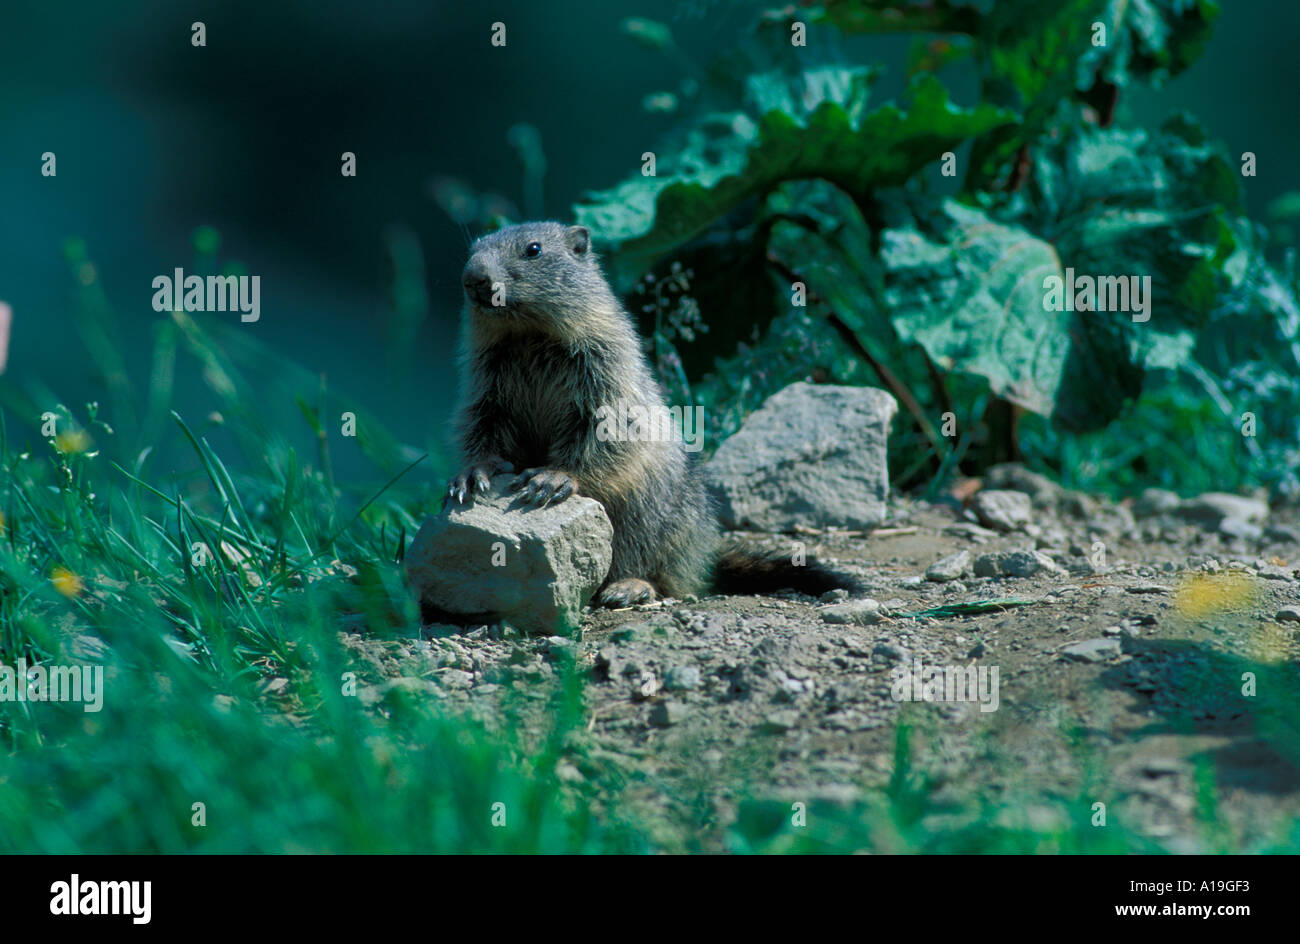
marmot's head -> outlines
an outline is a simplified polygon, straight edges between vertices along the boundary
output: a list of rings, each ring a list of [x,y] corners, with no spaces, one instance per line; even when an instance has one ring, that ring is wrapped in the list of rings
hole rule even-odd
[[[461,280],[472,316],[491,319],[517,318],[562,328],[567,313],[592,307],[594,302],[604,302],[610,294],[591,249],[589,230],[580,226],[569,226],[556,222],[533,222],[506,227],[475,240]]]

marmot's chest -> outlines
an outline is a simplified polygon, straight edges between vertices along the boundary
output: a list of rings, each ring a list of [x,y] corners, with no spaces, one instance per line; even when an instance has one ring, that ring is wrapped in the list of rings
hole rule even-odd
[[[535,444],[546,448],[555,432],[584,424],[595,408],[589,401],[595,393],[585,362],[558,345],[518,347],[513,352],[501,352],[491,361],[487,377],[490,395],[500,409],[513,419],[515,426]]]

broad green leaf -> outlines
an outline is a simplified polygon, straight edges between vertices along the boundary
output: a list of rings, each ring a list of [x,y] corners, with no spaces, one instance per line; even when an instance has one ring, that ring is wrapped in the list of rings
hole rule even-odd
[[[1143,369],[1179,366],[1191,352],[1197,332],[1207,323],[1221,293],[1240,276],[1243,263],[1231,223],[1240,207],[1240,186],[1230,167],[1190,121],[1179,117],[1157,133],[1084,127],[1037,154],[1033,178],[1040,192],[1037,208],[1017,221],[1053,241],[1063,265],[1081,275],[1150,277],[1149,320],[1077,318],[1065,381],[1071,396],[1060,404],[1055,417],[1072,428],[1094,428],[1118,414],[1125,401],[1140,392]]]
[[[1040,150],[1035,170],[1038,199],[1018,214],[991,213],[951,201],[881,234],[881,258],[886,270],[884,300],[900,338],[919,342],[940,366],[985,377],[996,394],[1075,429],[1100,428],[1119,414],[1126,402],[1140,394],[1146,370],[1183,365],[1225,291],[1243,280],[1249,261],[1231,211],[1239,205],[1239,187],[1225,161],[1182,119],[1159,133],[1079,128],[1063,142]],[[1085,280],[1093,280],[1096,302],[1079,295]],[[1060,279],[1057,298],[1048,297],[1050,276]],[[1099,297],[1103,284],[1116,293],[1105,304]]]
[[[931,220],[888,230],[882,235],[881,258],[887,270],[884,298],[900,338],[921,344],[939,367],[985,376],[995,394],[1041,414],[1053,413],[1070,344],[1070,312],[1044,311],[1044,280],[1063,273],[1053,245],[1016,226],[998,222],[983,212],[946,200]]]
[[[776,218],[768,240],[768,253],[782,264],[789,276],[797,276],[862,338],[873,338],[872,353],[880,353],[879,344],[893,336],[888,312],[880,302],[884,270],[872,244],[871,232],[858,207],[847,194],[822,180],[784,184],[768,198],[767,211]]]
[[[635,176],[612,189],[593,194],[575,208],[576,218],[616,251],[611,273],[622,283],[673,248],[687,242],[751,197],[762,195],[786,180],[823,178],[856,195],[900,183],[966,139],[1015,120],[1011,113],[984,104],[968,110],[953,105],[940,81],[925,75],[910,85],[907,110],[890,103],[868,111],[865,97],[873,74],[870,70],[822,68],[805,72],[793,81],[778,73],[752,76],[747,94],[748,110],[709,116],[688,128],[680,147],[660,153],[656,176]]]
[[[1134,79],[1156,85],[1179,74],[1200,56],[1209,39],[1220,8],[1215,0],[1107,0],[1104,11],[1095,19],[1106,27],[1106,44],[1092,46],[1082,58],[1082,72],[1102,75],[1106,80],[1120,87],[1127,85]]]

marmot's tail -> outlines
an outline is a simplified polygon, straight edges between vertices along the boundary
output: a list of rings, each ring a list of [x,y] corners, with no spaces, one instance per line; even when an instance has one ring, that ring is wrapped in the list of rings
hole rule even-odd
[[[750,552],[734,546],[725,549],[719,558],[714,571],[713,592],[728,594],[769,594],[786,588],[815,597],[837,588],[853,592],[861,589],[855,579],[830,570],[812,558],[799,565],[782,554]]]

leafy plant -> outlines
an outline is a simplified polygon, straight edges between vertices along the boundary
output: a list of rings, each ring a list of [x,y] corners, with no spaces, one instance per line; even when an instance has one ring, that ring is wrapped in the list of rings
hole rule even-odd
[[[968,470],[1027,451],[1040,465],[1062,470],[1071,437],[1105,430],[1120,450],[1128,423],[1184,428],[1191,416],[1218,424],[1241,460],[1222,464],[1221,488],[1259,482],[1292,490],[1300,428],[1286,408],[1300,374],[1297,287],[1292,265],[1269,256],[1270,236],[1244,216],[1239,170],[1190,115],[1176,115],[1155,131],[1116,127],[1117,106],[1126,87],[1163,82],[1196,61],[1219,11],[1213,0],[1008,0],[1004,2],[837,0],[766,13],[755,28],[765,59],[725,56],[709,71],[713,84],[654,155],[654,168],[581,200],[574,212],[610,249],[609,269],[623,287],[672,260],[694,270],[693,291],[711,335],[700,345],[682,345],[684,384],[717,415],[734,417],[738,395],[748,410],[798,374],[883,385],[899,398],[909,430],[892,456],[906,485],[963,463]],[[810,51],[835,47],[834,34],[915,33],[907,83],[899,102],[874,102],[880,69]],[[768,372],[766,385],[735,377],[737,344],[792,367]],[[1142,469],[1162,465],[1131,454],[1094,485],[1104,488],[1144,484]],[[967,106],[947,73],[955,62],[975,71],[979,99]],[[1137,407],[1162,388],[1178,392],[1158,411]],[[792,332],[821,354],[800,360],[790,352]],[[945,442],[936,431],[950,411],[963,433]],[[804,47],[790,45],[795,25],[822,31]],[[1245,414],[1266,422],[1267,434],[1241,436]]]

